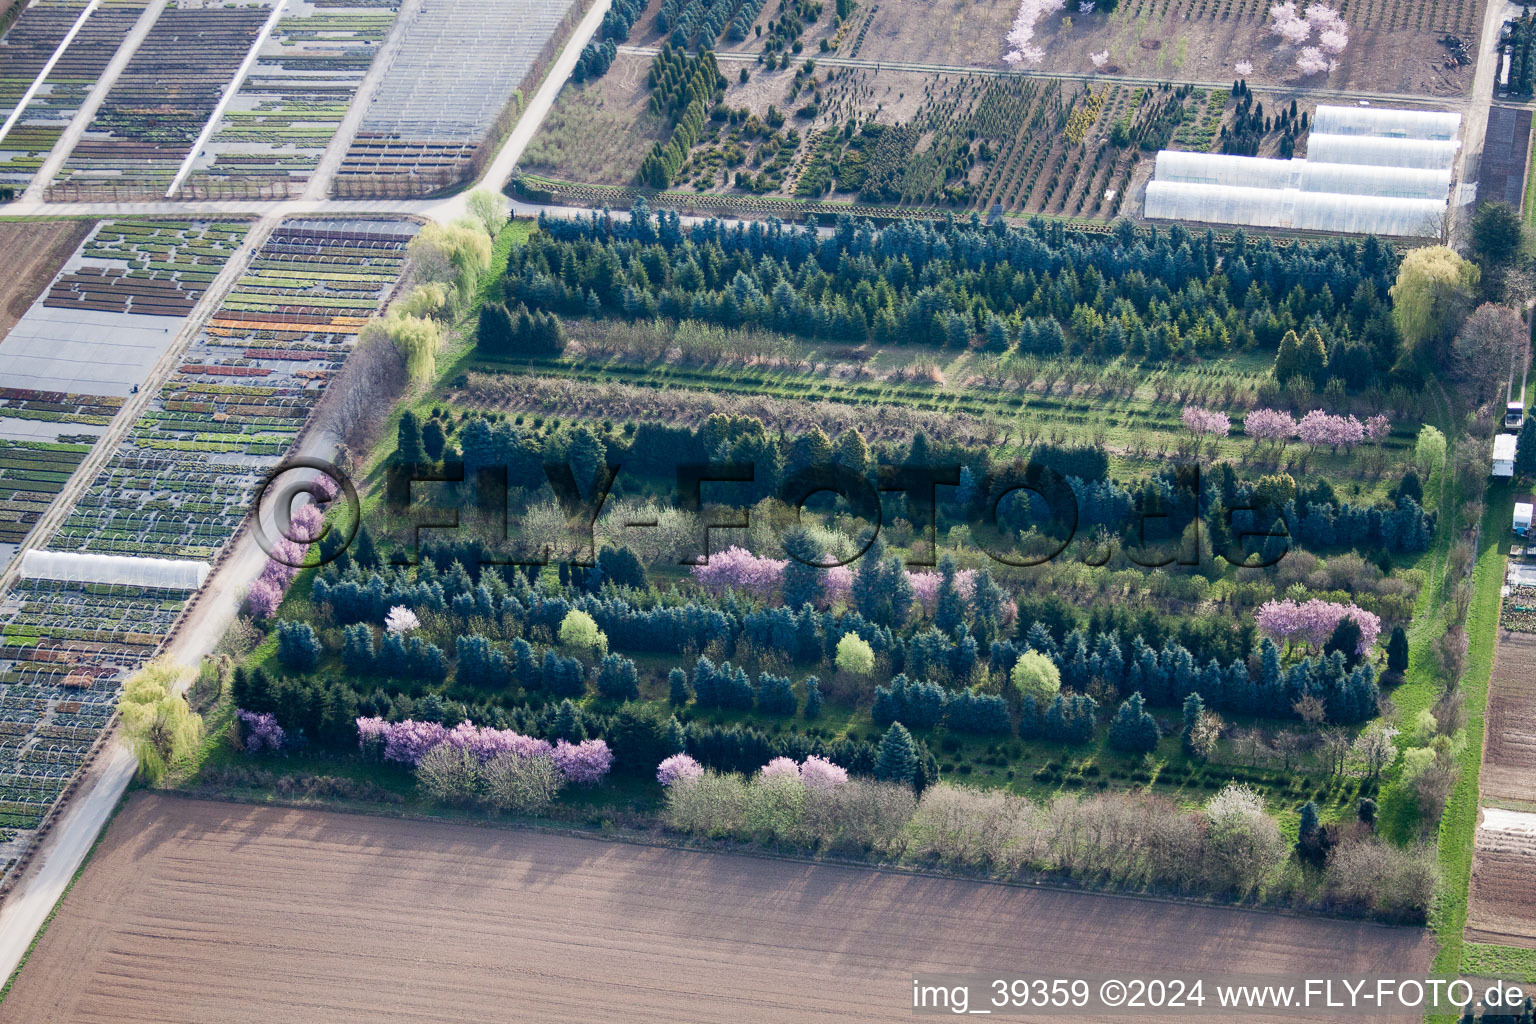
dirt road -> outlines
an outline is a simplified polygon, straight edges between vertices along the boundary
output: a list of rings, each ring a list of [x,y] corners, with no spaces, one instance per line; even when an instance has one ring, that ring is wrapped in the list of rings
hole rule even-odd
[[[912,972],[1029,969],[1084,973],[1186,970],[1218,974],[1330,970],[1411,975],[1427,969],[1433,942],[1420,930],[958,881],[861,869],[674,850],[528,832],[239,805],[139,794],[125,807],[0,1008],[4,1022],[259,1021],[307,1022],[542,1021],[619,1022],[865,1022],[910,1019]]]

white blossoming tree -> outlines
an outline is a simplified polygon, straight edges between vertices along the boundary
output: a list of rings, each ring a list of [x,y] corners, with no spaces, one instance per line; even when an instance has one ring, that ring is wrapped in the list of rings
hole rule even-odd
[[[1017,64],[1023,62],[1037,63],[1044,57],[1044,49],[1034,42],[1036,25],[1045,18],[1064,9],[1066,0],[1022,0],[1006,40],[1010,48],[1002,59],[1009,64]]]
[[[421,625],[419,618],[409,607],[398,605],[391,608],[385,617],[385,628],[388,633],[399,635],[404,635],[419,629]]]

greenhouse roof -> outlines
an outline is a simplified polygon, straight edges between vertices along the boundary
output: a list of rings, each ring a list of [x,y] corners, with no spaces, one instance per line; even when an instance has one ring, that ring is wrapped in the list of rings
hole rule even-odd
[[[39,550],[31,550],[23,554],[19,570],[21,576],[26,578],[190,591],[200,588],[210,571],[210,565],[200,561]]]
[[[1448,169],[1453,167],[1459,143],[1453,140],[1428,140],[1333,134],[1314,131],[1308,137],[1308,159],[1323,162],[1370,165],[1384,167],[1432,169]]]
[[[1461,114],[1443,111],[1393,109],[1358,106],[1318,105],[1313,117],[1312,130],[1320,133],[1450,141],[1456,139],[1460,128]]]
[[[1384,197],[1154,180],[1147,185],[1145,213],[1148,218],[1185,220],[1219,224],[1416,237],[1439,235],[1447,205],[1444,200]]]
[[[1443,235],[1461,116],[1446,112],[1322,106],[1318,107],[1304,159],[1276,159],[1196,152],[1164,151],[1157,154],[1155,173],[1145,192],[1145,217],[1300,230],[1379,234],[1403,237],[1434,237]]]
[[[1445,199],[1450,185],[1450,169],[1422,169],[1327,163],[1297,159],[1271,159],[1229,155],[1165,150],[1156,156],[1156,180],[1163,181],[1278,189],[1292,188],[1312,192],[1328,192],[1401,198]]]

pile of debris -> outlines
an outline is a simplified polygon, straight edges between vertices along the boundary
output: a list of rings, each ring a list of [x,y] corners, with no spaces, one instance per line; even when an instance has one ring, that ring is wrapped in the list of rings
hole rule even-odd
[[[1474,62],[1470,47],[1459,37],[1447,34],[1438,41],[1450,51],[1446,59],[1446,66],[1452,68],[1468,66]]]

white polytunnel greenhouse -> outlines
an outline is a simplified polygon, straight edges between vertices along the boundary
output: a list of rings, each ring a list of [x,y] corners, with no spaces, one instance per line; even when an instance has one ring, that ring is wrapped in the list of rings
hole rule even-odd
[[[1165,150],[1157,154],[1153,177],[1146,187],[1144,213],[1147,218],[1339,233],[1369,233],[1401,237],[1437,237],[1443,235],[1457,151],[1460,115],[1445,112],[1318,106],[1304,158],[1282,159]]]
[[[1428,140],[1328,134],[1314,131],[1307,138],[1307,160],[1328,163],[1360,164],[1386,167],[1432,169],[1450,169],[1454,164],[1459,142],[1452,140]]]
[[[1380,108],[1356,106],[1318,105],[1312,119],[1312,131],[1326,134],[1389,137],[1411,139],[1450,141],[1456,139],[1460,129],[1461,115],[1453,112]]]
[[[1450,184],[1450,169],[1436,170],[1321,163],[1300,159],[1274,159],[1166,150],[1157,153],[1155,179],[1161,181],[1277,189],[1297,188],[1303,191],[1425,199],[1444,199]]]
[[[1147,185],[1145,215],[1150,218],[1300,230],[1364,233],[1409,237],[1439,235],[1447,207],[1444,200],[1371,196],[1154,180]]]
[[[1156,154],[1154,178],[1158,181],[1279,189],[1297,187],[1300,161],[1258,158],[1210,153],[1163,150]]]
[[[1302,191],[1396,198],[1433,199],[1443,204],[1449,192],[1451,181],[1451,169],[1426,169],[1328,163],[1309,159],[1296,162],[1302,165],[1298,185]]]
[[[30,550],[23,554],[19,569],[20,575],[25,578],[188,591],[199,589],[210,571],[210,565],[201,561],[39,550]]]

